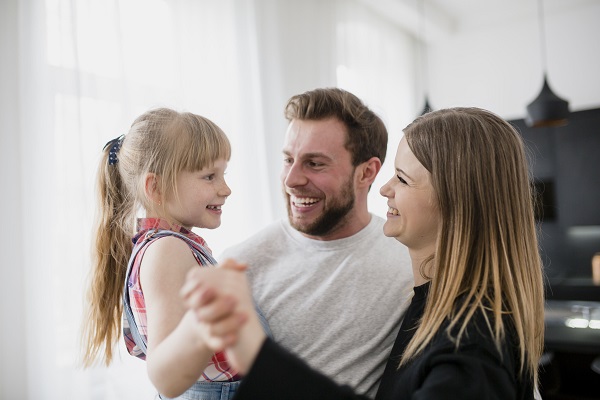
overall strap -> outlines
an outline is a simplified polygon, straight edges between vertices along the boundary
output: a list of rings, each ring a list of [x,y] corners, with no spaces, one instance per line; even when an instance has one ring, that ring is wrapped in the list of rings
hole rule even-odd
[[[153,241],[162,237],[171,236],[175,236],[185,241],[191,249],[197,261],[202,265],[211,265],[216,264],[216,260],[212,256],[208,249],[184,235],[179,233],[168,230],[155,230],[147,233],[142,241],[135,245],[128,263],[127,271],[124,284],[123,295],[123,306],[128,325],[123,327],[124,335],[131,335],[131,338],[144,355],[147,354],[147,344],[144,338],[140,333],[134,318],[130,304],[129,287],[129,280],[134,263],[138,253]]]
[[[185,241],[193,251],[194,255],[198,261],[202,265],[213,265],[218,263],[211,254],[209,250],[197,242],[186,236],[180,233],[167,230],[160,230],[149,233],[151,240],[167,236],[174,236],[179,238]]]

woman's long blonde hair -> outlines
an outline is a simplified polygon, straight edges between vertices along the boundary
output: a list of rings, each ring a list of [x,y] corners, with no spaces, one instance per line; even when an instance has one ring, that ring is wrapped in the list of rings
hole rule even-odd
[[[537,382],[538,362],[543,350],[544,315],[544,295],[542,266],[539,256],[531,184],[525,150],[521,137],[510,124],[490,112],[475,108],[456,108],[431,112],[418,118],[404,130],[406,140],[413,154],[430,173],[441,217],[441,221],[435,253],[429,261],[433,274],[428,298],[422,320],[404,353],[400,365],[404,364],[424,350],[446,319],[450,322],[446,332],[458,347],[469,321],[477,310],[482,310],[499,351],[508,328],[502,318],[507,316],[514,326],[519,350],[521,375],[528,374]]]
[[[90,366],[101,356],[107,365],[112,361],[113,348],[120,336],[123,307],[122,298],[127,265],[132,249],[132,237],[135,233],[137,212],[141,209],[148,209],[153,206],[145,195],[144,182],[147,173],[153,173],[162,178],[157,181],[161,194],[177,193],[176,186],[177,175],[181,171],[195,171],[209,166],[221,157],[229,160],[231,153],[230,143],[222,130],[209,119],[190,113],[181,113],[164,108],[149,111],[137,118],[126,135],[122,138],[116,164],[109,164],[109,153],[111,145],[105,147],[99,165],[97,176],[98,211],[94,229],[93,260],[83,328],[83,366]]]

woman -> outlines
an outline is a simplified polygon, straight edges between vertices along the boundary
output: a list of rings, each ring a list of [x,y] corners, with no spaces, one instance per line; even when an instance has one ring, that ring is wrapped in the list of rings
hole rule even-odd
[[[477,108],[454,108],[427,113],[406,127],[395,158],[395,174],[380,190],[387,199],[389,208],[383,234],[394,237],[409,248],[415,281],[414,296],[405,316],[380,384],[376,399],[532,399],[537,380],[537,364],[543,349],[543,288],[541,263],[539,259],[529,174],[522,140],[512,126],[494,114]],[[189,275],[183,293],[188,305],[227,349],[232,361],[246,377],[235,399],[268,398],[284,392],[287,399],[332,399],[361,398],[346,387],[339,387],[263,336],[251,311],[250,297],[243,278],[238,272],[221,270],[210,276],[199,271]],[[216,286],[218,272],[228,279],[228,291]],[[238,332],[240,315],[250,315],[250,322]],[[236,300],[237,310],[231,306],[231,298]]]

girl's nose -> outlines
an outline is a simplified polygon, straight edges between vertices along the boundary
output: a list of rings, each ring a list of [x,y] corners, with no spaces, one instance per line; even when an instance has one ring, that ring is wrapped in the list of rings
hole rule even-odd
[[[227,197],[231,195],[232,191],[231,190],[225,181],[224,181],[222,186],[219,192],[219,195],[223,197]]]

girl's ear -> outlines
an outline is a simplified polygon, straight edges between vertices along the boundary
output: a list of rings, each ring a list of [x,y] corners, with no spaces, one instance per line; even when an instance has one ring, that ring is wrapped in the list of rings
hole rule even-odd
[[[148,173],[145,178],[144,185],[145,194],[148,199],[153,203],[160,205],[162,204],[162,194],[160,188],[159,182],[159,178],[156,174],[152,173]]]

